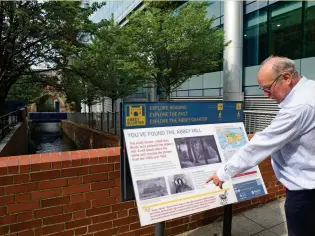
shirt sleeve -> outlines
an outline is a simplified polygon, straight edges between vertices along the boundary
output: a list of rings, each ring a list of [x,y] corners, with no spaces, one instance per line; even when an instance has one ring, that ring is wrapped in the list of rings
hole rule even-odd
[[[235,154],[217,171],[217,175],[221,181],[226,181],[235,175],[243,172],[255,166],[276,151],[282,148],[286,144],[302,134],[309,131],[310,128],[314,128],[315,111],[314,108],[309,105],[301,105],[288,109],[282,109],[267,128],[260,132],[256,133],[252,139]]]

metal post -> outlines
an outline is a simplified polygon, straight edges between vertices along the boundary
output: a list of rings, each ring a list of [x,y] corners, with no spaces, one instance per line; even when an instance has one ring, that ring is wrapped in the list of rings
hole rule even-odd
[[[231,236],[232,234],[232,204],[229,204],[224,206],[224,211],[223,228],[223,236]]]
[[[165,222],[159,222],[161,223],[156,223],[155,226],[155,236],[164,236],[165,228]]]
[[[104,114],[105,113],[101,112],[101,118],[100,116],[101,121],[100,119],[101,124],[101,128],[100,126],[102,132],[103,130],[104,132],[103,122]]]

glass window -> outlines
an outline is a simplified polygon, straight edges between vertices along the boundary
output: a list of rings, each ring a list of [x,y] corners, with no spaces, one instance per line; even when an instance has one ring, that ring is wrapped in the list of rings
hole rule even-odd
[[[244,19],[244,23],[243,54],[243,62],[245,67],[257,65],[261,63],[268,55],[268,47],[267,24],[267,8],[263,8],[258,10],[251,13],[245,15]],[[251,4],[258,4],[258,2],[255,2]]]
[[[303,53],[304,51],[303,57],[311,57],[315,56],[315,1],[308,1],[304,4],[306,4],[305,16],[304,29],[304,44]]]
[[[302,14],[302,1],[279,1],[269,6],[270,8],[270,18],[271,16],[270,25],[271,38],[270,43],[270,54],[284,56],[294,59],[301,58],[302,46],[301,28]]]
[[[203,96],[203,90],[201,89],[197,90],[189,90],[189,95],[190,97],[199,96]]]

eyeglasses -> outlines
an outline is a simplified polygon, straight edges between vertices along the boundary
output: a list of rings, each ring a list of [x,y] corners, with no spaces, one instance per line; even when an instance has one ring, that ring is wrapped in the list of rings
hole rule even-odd
[[[277,80],[278,82],[278,79],[284,74],[279,74],[274,80],[269,87],[259,87],[259,89],[263,90],[265,92],[270,93],[273,85]]]

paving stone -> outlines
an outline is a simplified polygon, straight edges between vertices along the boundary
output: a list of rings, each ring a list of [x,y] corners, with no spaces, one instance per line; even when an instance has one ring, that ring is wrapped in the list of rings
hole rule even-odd
[[[281,214],[285,217],[285,211],[284,207],[285,201],[284,199],[282,200],[277,200],[265,206],[269,207],[268,208]]]
[[[272,210],[268,207],[265,204],[264,206],[252,209],[247,211],[243,213],[243,215],[260,225],[266,228],[266,229],[274,226],[284,222],[285,221],[285,217],[282,214]]]
[[[286,222],[282,223],[271,228],[269,230],[275,234],[277,236],[288,236]]]
[[[264,228],[258,224],[249,219],[241,214],[240,214],[233,216],[232,225],[232,235],[235,236],[250,236],[254,234],[264,230]]]

